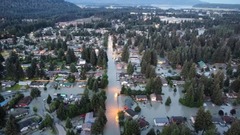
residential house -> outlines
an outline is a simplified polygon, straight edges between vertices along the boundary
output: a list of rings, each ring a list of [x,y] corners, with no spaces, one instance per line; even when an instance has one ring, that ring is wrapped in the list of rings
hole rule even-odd
[[[73,83],[65,82],[61,82],[59,85],[59,86],[64,87],[69,87],[67,88],[73,87]]]
[[[130,98],[129,98],[125,99],[125,101],[124,110],[131,109],[133,104],[133,100]]]
[[[92,124],[90,123],[83,123],[82,126],[82,130],[80,135],[91,135],[91,130]]]
[[[142,131],[143,130],[149,127],[149,121],[148,123],[145,119],[141,118],[139,119],[137,120],[139,121],[137,121],[139,125],[139,127]]]
[[[30,96],[27,96],[25,97],[18,102],[16,106],[17,107],[25,107],[29,105],[31,103],[32,99]]]
[[[162,117],[163,118],[159,117],[161,118],[154,118],[154,125],[157,126],[162,126],[169,125],[169,121],[168,118]]]
[[[135,96],[136,100],[137,101],[147,101],[148,100],[146,95],[137,95]]]
[[[137,113],[131,109],[127,109],[124,111],[126,115],[134,119],[137,119],[138,117]]]
[[[163,77],[161,77],[161,79],[163,86],[168,86],[168,84],[167,80]]]
[[[203,69],[207,68],[207,66],[203,61],[199,61],[198,64],[201,69]]]
[[[31,81],[19,81],[19,83],[18,84],[22,86],[26,86],[31,84]]]
[[[216,124],[220,124],[221,125],[225,124],[225,123],[221,117],[214,117],[213,115],[212,119],[212,123]]]
[[[37,120],[36,122],[35,118],[31,118],[18,122],[19,127],[20,131],[20,132],[24,132],[30,129],[34,129],[38,128],[38,125],[39,127]]]
[[[16,118],[20,118],[25,116],[25,115],[29,114],[29,109],[23,108],[17,108],[9,112],[9,114]]]
[[[7,87],[8,88],[12,87],[17,83],[14,81],[2,81],[1,83],[2,87]]]
[[[1,102],[0,103],[0,107],[3,107],[7,105],[9,101],[10,100],[5,100]]]
[[[14,96],[15,98],[16,92],[10,91],[4,91],[6,92],[2,92],[1,94],[4,98],[5,100],[9,100],[10,102],[10,98],[11,100]]]
[[[87,123],[94,123],[96,118],[94,117],[93,116],[93,112],[88,112],[90,113],[86,113],[85,119],[84,122]]]
[[[160,94],[156,94],[156,101],[161,102],[162,100],[162,96]]]
[[[227,93],[226,96],[230,99],[236,99],[237,97],[237,93]]]
[[[181,116],[173,116],[172,115],[171,120],[172,123],[181,124],[186,122],[186,118]]]
[[[156,94],[154,93],[150,95],[151,102],[152,100],[153,102],[156,101]]]
[[[230,116],[224,115],[226,116],[223,116],[222,120],[223,118],[223,120],[226,124],[230,124],[231,125],[235,120],[235,118]]]
[[[37,81],[33,81],[30,83],[30,87],[35,88],[43,88],[44,87],[44,83],[42,82]]]

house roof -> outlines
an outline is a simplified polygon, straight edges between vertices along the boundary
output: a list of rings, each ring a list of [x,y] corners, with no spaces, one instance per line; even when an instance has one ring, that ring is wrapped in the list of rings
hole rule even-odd
[[[222,118],[218,117],[212,117],[212,122],[215,123],[223,123],[223,122]]]
[[[2,107],[6,105],[8,105],[6,104],[10,101],[7,100],[5,100],[1,102],[0,105]]]
[[[11,86],[16,84],[16,82],[14,81],[3,81],[1,82],[2,86],[4,86],[11,85]]]
[[[233,117],[229,116],[223,116],[223,119],[227,124],[231,124],[235,119]]]
[[[202,68],[206,68],[206,64],[202,61],[199,61],[198,63],[201,69]]]
[[[86,113],[85,119],[85,123],[94,123],[95,119],[93,116],[93,112],[88,112],[90,113]]]
[[[125,106],[128,106],[126,107],[131,108],[133,104],[133,100],[129,98],[127,99],[125,99]]]
[[[173,122],[178,123],[182,123],[186,121],[186,118],[181,116],[173,116],[171,117],[172,121]]]
[[[85,123],[83,124],[82,125],[82,129],[85,131],[91,131],[92,124],[90,123]]]
[[[19,122],[18,122],[20,130],[21,129],[25,127],[27,127],[31,125],[36,125],[37,124],[34,120],[34,118],[30,118],[23,121]]]
[[[150,124],[144,119],[140,119],[139,118],[138,123],[141,129],[142,128],[143,128],[147,126],[148,125]]]
[[[22,114],[27,113],[29,113],[29,109],[23,108],[18,108],[13,111],[9,113],[11,114],[11,115],[15,117]]]
[[[28,105],[32,100],[33,99],[29,96],[27,96],[25,97],[18,102],[18,106],[20,104],[27,104]]]
[[[160,94],[156,94],[156,100],[158,101],[162,101],[162,96]]]
[[[163,117],[161,118],[154,118],[155,123],[169,123],[169,122],[168,118]]]
[[[137,113],[131,109],[128,109],[124,111],[132,117],[135,117],[133,116],[137,115]]]
[[[139,99],[144,99],[148,97],[145,95],[136,95],[135,97]]]

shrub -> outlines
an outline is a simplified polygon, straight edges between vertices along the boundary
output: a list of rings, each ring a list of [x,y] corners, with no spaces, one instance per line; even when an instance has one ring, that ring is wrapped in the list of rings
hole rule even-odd
[[[141,108],[138,106],[136,106],[134,110],[136,111],[134,112],[139,112],[137,113],[141,112]]]

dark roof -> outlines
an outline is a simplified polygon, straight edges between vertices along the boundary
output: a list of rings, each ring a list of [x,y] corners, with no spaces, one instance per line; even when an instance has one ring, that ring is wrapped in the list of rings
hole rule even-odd
[[[33,81],[29,84],[32,85],[43,85],[45,83],[38,81]]]
[[[223,122],[222,118],[218,117],[212,117],[212,122],[215,123],[223,123]]]
[[[32,126],[30,125],[35,125],[38,123],[36,122],[35,122],[34,118],[30,118],[30,119],[25,120],[18,123],[19,125],[20,130],[25,127]]]
[[[166,117],[162,118],[154,118],[155,122],[158,123],[169,123],[169,122],[168,118],[164,118]]]
[[[186,118],[181,116],[172,116],[171,118],[172,122],[174,122],[178,124],[183,123],[186,121]]]
[[[235,119],[233,117],[229,116],[223,116],[223,120],[228,124],[232,124],[232,121],[233,123]]]
[[[142,128],[143,128],[147,126],[148,125],[150,124],[145,120],[143,119],[139,119],[138,122],[138,123],[141,129]]]
[[[139,99],[146,98],[148,97],[145,95],[136,95],[135,97]]]
[[[28,97],[25,97],[18,102],[18,106],[20,104],[28,104],[26,105],[30,104],[31,100],[32,102],[32,98],[30,96],[26,96]]]
[[[156,94],[156,100],[158,101],[162,101],[162,96],[160,94]]]
[[[11,86],[16,84],[16,82],[12,81],[2,81],[2,83],[1,81],[2,85],[11,85]]]
[[[9,113],[11,114],[11,115],[15,117],[22,114],[27,113],[29,113],[29,109],[23,108],[18,108],[13,111]]]
[[[137,115],[137,113],[131,109],[128,109],[124,111],[127,113],[132,117],[135,117],[133,116]]]

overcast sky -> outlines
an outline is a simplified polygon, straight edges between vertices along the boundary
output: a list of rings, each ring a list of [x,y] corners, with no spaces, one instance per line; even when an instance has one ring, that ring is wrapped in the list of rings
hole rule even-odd
[[[211,3],[221,3],[234,4],[240,4],[240,0],[200,0],[203,1]]]

